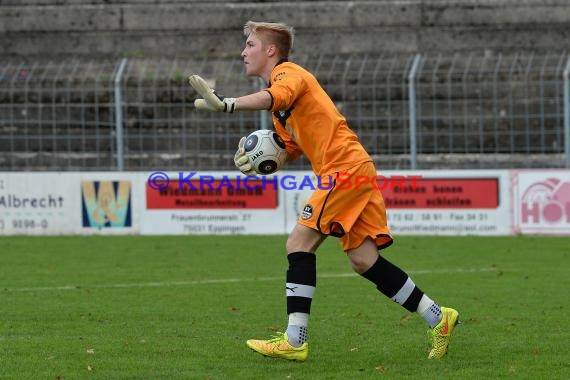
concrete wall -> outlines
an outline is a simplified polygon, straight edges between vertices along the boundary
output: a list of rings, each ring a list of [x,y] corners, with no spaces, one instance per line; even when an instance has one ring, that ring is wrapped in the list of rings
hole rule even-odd
[[[239,55],[244,40],[240,30],[247,20],[282,21],[293,25],[297,29],[296,52],[389,52],[480,51],[484,50],[507,51],[533,50],[537,51],[570,50],[570,0],[454,0],[302,1],[272,1],[172,0],[166,1],[144,0],[0,0],[0,48],[5,56],[29,56],[44,57],[57,55],[114,56],[188,56]]]

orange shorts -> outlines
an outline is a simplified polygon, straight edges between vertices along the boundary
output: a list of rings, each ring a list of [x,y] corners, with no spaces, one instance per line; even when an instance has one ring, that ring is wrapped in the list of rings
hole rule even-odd
[[[317,187],[305,204],[297,223],[319,231],[323,234],[338,237],[345,252],[360,246],[368,236],[374,239],[379,250],[388,246],[393,242],[387,223],[386,211],[381,191],[371,185],[377,175],[376,170],[372,162],[367,162],[345,171],[321,177]]]

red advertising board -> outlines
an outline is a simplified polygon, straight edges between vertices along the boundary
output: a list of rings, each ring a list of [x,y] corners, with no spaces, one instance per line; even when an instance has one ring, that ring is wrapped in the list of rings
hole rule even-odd
[[[185,184],[181,187],[179,181],[169,181],[168,186],[159,190],[155,190],[146,185],[146,209],[273,209],[278,207],[278,192],[275,186],[269,186],[261,181],[248,181],[247,186],[234,180],[223,179],[210,182],[205,186],[200,180],[190,181],[192,187]]]
[[[391,186],[379,183],[384,198],[385,204],[388,209],[400,208],[405,209],[443,209],[447,208],[462,209],[496,209],[499,205],[499,178],[415,178],[412,180],[408,179],[404,182]]]

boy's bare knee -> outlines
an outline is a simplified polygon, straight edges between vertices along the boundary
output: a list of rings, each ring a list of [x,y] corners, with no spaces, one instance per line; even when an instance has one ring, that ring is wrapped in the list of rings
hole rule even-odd
[[[361,274],[367,271],[375,263],[378,258],[378,253],[377,248],[375,244],[370,238],[364,241],[362,245],[357,248],[348,251],[347,255],[350,263],[354,271]]]
[[[295,227],[289,236],[286,243],[286,247],[287,253],[300,252],[310,252],[314,253],[323,240],[327,237],[323,235],[317,231],[301,225],[296,225]]]

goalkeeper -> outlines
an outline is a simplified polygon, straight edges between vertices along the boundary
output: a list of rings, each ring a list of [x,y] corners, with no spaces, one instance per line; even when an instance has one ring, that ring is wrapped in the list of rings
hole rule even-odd
[[[244,27],[245,47],[241,54],[247,75],[261,77],[269,86],[264,90],[237,98],[224,98],[209,88],[204,80],[197,75],[189,77],[190,83],[203,98],[195,101],[196,108],[220,112],[230,112],[252,110],[271,110],[275,130],[285,141],[289,160],[303,154],[308,158],[316,175],[323,179],[322,185],[314,191],[306,203],[298,221],[288,237],[286,248],[289,266],[286,272],[286,301],[288,320],[286,331],[266,340],[247,340],[247,346],[263,355],[291,360],[304,361],[308,355],[308,321],[317,281],[316,266],[316,252],[320,244],[329,236],[338,237],[353,270],[374,284],[379,292],[411,312],[416,312],[428,323],[431,342],[429,358],[441,358],[446,354],[454,327],[459,321],[458,312],[451,308],[442,307],[423,292],[404,271],[381,256],[378,251],[391,245],[392,239],[387,223],[386,211],[382,195],[371,183],[341,189],[336,186],[339,174],[374,178],[377,174],[373,161],[334,104],[313,75],[298,65],[287,60],[294,38],[293,29],[285,24],[248,21]],[[248,175],[257,174],[250,165],[243,149],[245,137],[240,140],[234,160],[241,172]]]

